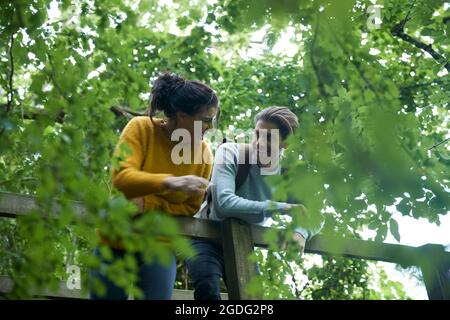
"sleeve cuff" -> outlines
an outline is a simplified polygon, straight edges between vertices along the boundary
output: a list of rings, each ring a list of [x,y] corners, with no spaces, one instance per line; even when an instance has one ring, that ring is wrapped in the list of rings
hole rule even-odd
[[[309,234],[309,232],[305,229],[301,227],[296,227],[294,231],[297,233],[301,234],[304,238],[306,240],[308,240]]]
[[[283,214],[287,214],[286,213],[283,209],[283,208],[285,205],[286,204],[281,202],[267,201],[267,204],[265,209],[263,209],[263,213],[265,218],[269,218],[273,216],[277,211],[279,211]]]

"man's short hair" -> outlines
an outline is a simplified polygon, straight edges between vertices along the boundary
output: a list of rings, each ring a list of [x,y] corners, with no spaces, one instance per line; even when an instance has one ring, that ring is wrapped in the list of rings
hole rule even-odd
[[[298,118],[289,108],[285,107],[275,106],[271,106],[260,111],[255,117],[255,124],[260,120],[271,122],[277,125],[280,131],[280,134],[283,140],[290,134],[295,132],[299,125]]]

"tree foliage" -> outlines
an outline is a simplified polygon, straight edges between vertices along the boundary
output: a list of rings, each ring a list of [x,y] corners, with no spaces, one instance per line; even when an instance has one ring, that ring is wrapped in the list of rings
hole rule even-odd
[[[448,146],[449,130],[448,98],[450,89],[448,74],[449,39],[448,2],[441,0],[378,0],[381,23],[375,28],[369,28],[371,0],[343,0],[287,1],[259,0],[177,1],[171,6],[148,0],[135,1],[105,0],[35,0],[31,1],[2,1],[0,5],[0,190],[37,195],[41,209],[15,221],[1,220],[1,271],[17,279],[15,296],[30,296],[32,287],[55,287],[57,278],[65,278],[65,264],[78,263],[87,267],[97,264],[91,253],[97,242],[95,227],[123,239],[130,252],[151,251],[164,258],[170,249],[157,244],[153,229],[174,237],[171,248],[178,248],[184,256],[192,253],[185,240],[177,236],[177,226],[165,215],[149,215],[139,224],[129,219],[134,209],[109,183],[112,150],[125,123],[133,116],[146,111],[151,82],[161,71],[168,70],[209,83],[221,98],[221,130],[251,129],[256,111],[271,105],[286,105],[293,109],[300,118],[300,130],[291,140],[285,163],[288,175],[272,179],[277,199],[284,200],[291,196],[301,200],[315,218],[320,211],[326,215],[326,233],[359,238],[365,227],[377,231],[375,241],[383,241],[389,232],[399,241],[399,226],[392,216],[393,207],[405,215],[439,224],[439,217],[448,213],[450,204],[448,167],[450,158]],[[311,281],[302,289],[306,298],[374,298],[374,292],[367,291],[367,262],[326,258],[323,265],[304,270]],[[289,263],[296,255],[292,250],[280,254],[274,247],[264,259],[263,280],[252,283],[255,293],[262,288],[272,297],[290,297],[290,289],[277,291],[266,289],[276,284],[282,286],[290,271]],[[133,286],[133,259],[127,258],[114,274],[133,294],[140,295]],[[291,40],[299,49],[291,55],[273,53],[287,29],[296,36]],[[59,199],[61,209],[54,219],[43,218],[43,213],[51,213],[54,198]],[[86,204],[87,214],[79,216],[71,205],[73,199]],[[253,41],[253,33],[265,29],[263,41]],[[255,57],[247,56],[256,45],[260,53]],[[270,278],[270,269],[279,271],[276,279]],[[342,283],[346,283],[346,291],[340,291]],[[111,255],[105,247],[102,254]]]

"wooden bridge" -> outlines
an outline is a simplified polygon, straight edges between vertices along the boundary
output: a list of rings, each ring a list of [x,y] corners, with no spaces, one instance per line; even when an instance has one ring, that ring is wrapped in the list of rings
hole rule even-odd
[[[438,300],[450,300],[450,254],[442,245],[428,244],[418,247],[390,244],[353,239],[334,238],[318,235],[306,243],[305,252],[323,255],[329,255],[388,262],[399,264],[403,266],[417,266],[421,269],[429,299]],[[249,298],[245,291],[245,286],[254,274],[254,266],[247,261],[248,255],[257,247],[267,247],[268,243],[264,241],[264,234],[268,228],[248,224],[238,219],[228,219],[222,222],[210,221],[184,217],[178,217],[182,235],[192,238],[209,240],[222,243],[225,257],[225,269],[227,276],[228,294],[223,294],[222,298],[236,300]],[[32,196],[0,192],[0,217],[14,218],[26,214],[37,207],[36,198]],[[65,282],[61,282],[59,292],[40,292],[35,295],[51,298],[60,298],[79,299],[88,298],[78,290],[69,290]],[[14,283],[13,279],[0,276],[0,296],[12,290]],[[193,299],[193,293],[189,290],[174,290],[173,299]],[[81,214],[86,213],[82,203],[73,202],[77,212]]]

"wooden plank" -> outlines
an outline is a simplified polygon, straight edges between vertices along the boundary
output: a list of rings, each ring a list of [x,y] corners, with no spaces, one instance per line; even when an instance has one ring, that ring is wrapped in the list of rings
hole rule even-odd
[[[227,286],[230,300],[237,300],[248,299],[250,298],[246,292],[246,286],[250,280],[256,273],[256,265],[248,261],[249,255],[254,251],[254,245],[250,225],[238,219],[230,218],[232,219],[227,219],[222,222],[223,252],[225,259],[225,270],[227,281]]]
[[[37,196],[24,195],[13,193],[4,192],[0,192],[0,216],[16,218],[14,217],[24,215],[31,211],[39,208],[36,200]],[[75,201],[71,201],[71,202],[76,213],[82,215],[86,213],[86,211],[81,202]],[[52,212],[58,212],[60,207],[55,199],[54,206]]]
[[[419,265],[421,257],[419,252],[416,247],[392,244],[381,243],[356,239],[346,239],[323,236],[317,236],[306,243],[305,252],[326,255],[334,255],[355,258],[389,262],[401,264],[403,266]],[[221,241],[221,231],[219,222],[185,217],[178,217],[180,223],[181,233],[186,236],[201,239],[211,239],[214,241]],[[31,196],[4,192],[0,192],[0,216],[15,217],[18,215],[24,215],[32,209],[37,207],[35,197]],[[258,247],[267,247],[268,243],[264,239],[264,234],[269,228],[252,225],[250,234],[252,234],[254,244]],[[73,202],[80,212],[85,212],[80,202]],[[450,252],[443,253],[447,260],[450,260]]]
[[[315,253],[326,251],[328,255],[337,255],[352,258],[357,258],[361,259],[397,263],[405,267],[417,264],[418,253],[417,248],[404,245],[391,244],[355,239],[341,239],[334,237],[319,236],[312,239],[306,246],[306,252]]]
[[[83,295],[80,290],[77,289],[71,290],[67,288],[66,282],[61,281],[57,292],[53,292],[49,290],[45,290],[44,292],[37,292],[32,295],[39,297],[43,297],[51,299],[59,298],[62,299],[88,299],[87,295]],[[10,292],[13,288],[14,282],[10,277],[0,276],[0,295],[4,295]]]
[[[428,296],[430,300],[450,300],[450,263],[447,252],[445,252],[445,248],[440,245],[428,244],[421,247],[422,257],[419,264],[421,268],[424,281]]]
[[[59,284],[59,288],[57,292],[50,292],[49,290],[45,290],[43,294],[35,294],[36,297],[42,297],[50,299],[88,299],[88,295],[81,292],[81,290],[75,289],[72,290],[68,289],[66,284],[63,280]],[[0,296],[4,295],[10,292],[13,288],[14,282],[10,277],[0,276]],[[172,300],[193,300],[193,291],[191,290],[174,289],[173,291]],[[228,294],[226,293],[221,293],[222,300],[228,300]]]
[[[217,243],[221,243],[222,237],[222,233],[220,223],[219,221],[215,221],[203,219],[199,219],[188,217],[179,217],[175,218],[179,221],[179,226],[181,230],[181,234],[185,236],[190,237],[194,239],[199,239],[212,241]]]
[[[220,222],[201,219],[195,219],[188,217],[175,217],[178,221],[183,235],[197,239],[207,239],[215,241],[221,241]],[[35,196],[16,194],[17,193],[0,192],[0,217],[17,218],[15,217],[25,215],[33,210],[38,209],[37,201]],[[85,214],[86,209],[83,207],[82,202],[72,201],[75,211],[79,214]],[[57,212],[59,208],[58,204],[55,201],[54,212]]]
[[[323,255],[332,255],[363,259],[396,263],[406,266],[417,265],[418,261],[419,253],[416,247],[408,246],[404,245],[390,244],[371,241],[356,239],[348,239],[319,235],[314,237],[306,243],[305,252]],[[251,227],[255,246],[267,248],[268,244],[264,239],[264,233],[270,228],[253,225]],[[448,256],[450,259],[450,252]]]

